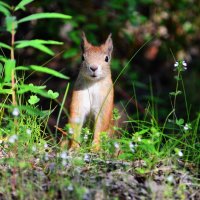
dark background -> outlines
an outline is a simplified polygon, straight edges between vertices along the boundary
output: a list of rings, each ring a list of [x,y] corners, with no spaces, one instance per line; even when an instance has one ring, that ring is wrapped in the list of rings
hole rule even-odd
[[[16,58],[19,65],[27,65],[31,64],[42,65],[47,62],[46,66],[53,68],[69,76],[70,80],[66,81],[55,78],[48,79],[47,75],[36,73],[26,82],[32,82],[38,85],[45,83],[49,88],[60,93],[58,101],[62,102],[63,95],[68,82],[70,82],[70,91],[71,91],[78,72],[81,60],[80,39],[81,31],[85,31],[89,41],[96,45],[100,44],[105,41],[109,33],[112,33],[114,48],[112,67],[113,81],[117,76],[133,55],[145,42],[150,41],[143,49],[139,51],[115,85],[115,103],[126,105],[128,101],[127,111],[134,119],[137,109],[134,101],[129,101],[134,96],[134,90],[136,91],[137,99],[141,116],[151,100],[151,90],[153,91],[154,99],[154,103],[159,121],[163,121],[172,109],[171,106],[169,93],[175,90],[176,83],[174,79],[174,56],[176,60],[185,60],[188,65],[188,70],[183,73],[185,87],[187,94],[188,105],[191,106],[190,113],[192,121],[199,111],[199,105],[200,97],[199,92],[200,84],[199,80],[200,72],[200,11],[200,1],[196,0],[182,0],[178,1],[170,0],[166,1],[158,0],[117,0],[103,1],[93,0],[78,1],[58,0],[54,1],[46,0],[41,1],[35,1],[28,5],[26,11],[17,11],[17,17],[21,18],[33,13],[44,12],[58,12],[70,15],[74,18],[70,20],[49,19],[24,23],[20,24],[18,31],[16,35],[16,40],[40,39],[64,41],[64,46],[52,46],[57,55],[54,58],[31,48],[16,51]],[[183,96],[178,96],[177,103],[177,114],[178,118],[186,118],[185,105]],[[57,107],[49,121],[50,126],[55,125],[59,108],[56,102],[53,102],[52,107]],[[1,42],[10,43],[10,35],[1,30]],[[43,98],[40,105],[43,109],[49,109],[49,100]],[[67,115],[63,114],[60,126],[67,122]],[[19,1],[5,1],[16,5]],[[66,102],[65,107],[69,106],[69,97]],[[3,26],[4,21],[1,15],[1,23]]]

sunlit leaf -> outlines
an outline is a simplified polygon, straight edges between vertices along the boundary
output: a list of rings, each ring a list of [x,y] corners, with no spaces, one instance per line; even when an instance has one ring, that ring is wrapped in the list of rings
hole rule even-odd
[[[4,14],[5,16],[9,16],[10,15],[10,11],[5,7],[0,4],[0,12]]]
[[[28,100],[29,104],[33,105],[39,102],[40,101],[40,97],[39,99],[36,95],[31,95],[29,99]]]
[[[16,67],[16,70],[31,70],[39,72],[46,73],[59,78],[65,79],[69,79],[70,78],[57,71],[46,67],[40,66],[32,65],[30,66],[20,66]]]
[[[6,8],[11,9],[10,5],[7,4],[7,3],[0,1],[0,5],[6,7]]]
[[[71,16],[59,13],[35,13],[37,14],[33,14],[23,18],[18,21],[18,23],[21,23],[33,20],[41,19],[50,18],[54,18],[67,19],[71,19]]]
[[[43,44],[60,45],[64,43],[56,41],[50,40],[45,40],[47,41],[43,40],[36,39],[34,40],[28,40],[20,41],[16,41],[15,43],[16,45],[17,43],[16,48],[19,48],[32,47],[44,52],[50,55],[54,55],[54,52]]]
[[[7,60],[5,63],[5,69],[4,67],[5,73],[4,82],[10,82],[12,77],[12,71],[14,70],[15,66],[15,60]]]
[[[0,46],[1,48],[5,48],[10,50],[12,48],[10,46],[4,43],[0,42]]]
[[[35,0],[22,0],[15,8],[14,10],[16,11],[20,9],[25,10],[25,7],[24,6],[32,2],[33,1]]]
[[[57,92],[53,92],[52,90],[48,90],[48,94],[50,98],[55,99],[59,96],[59,93]]]
[[[14,28],[14,31],[17,27],[17,24],[16,17],[14,16],[7,16],[5,22],[6,20],[6,30],[11,33]]]

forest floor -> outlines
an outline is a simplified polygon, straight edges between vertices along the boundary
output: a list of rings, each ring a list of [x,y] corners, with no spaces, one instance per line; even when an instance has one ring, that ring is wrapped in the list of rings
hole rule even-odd
[[[15,158],[11,160],[1,155],[0,164],[0,199],[65,199],[76,200],[80,199],[87,200],[99,200],[114,199],[112,200],[156,199],[160,200],[167,199],[200,199],[200,186],[195,167],[189,163],[184,163],[180,160],[170,159],[158,162],[152,169],[146,169],[145,161],[139,160],[133,162],[127,161],[122,161],[114,159],[108,160],[100,158],[98,154],[91,154],[67,156],[67,154],[61,155],[62,159],[52,152],[45,157],[45,155],[41,158],[32,158],[28,160],[20,161]]]

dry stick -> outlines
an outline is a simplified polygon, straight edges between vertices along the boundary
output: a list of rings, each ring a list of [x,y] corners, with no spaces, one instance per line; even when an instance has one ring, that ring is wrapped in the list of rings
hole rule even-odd
[[[62,135],[67,136],[69,134],[61,128],[55,125],[54,127],[62,133]],[[79,144],[80,147],[80,143],[76,140],[75,141],[72,137],[71,140],[73,140],[77,143]],[[59,142],[60,144],[60,141]]]

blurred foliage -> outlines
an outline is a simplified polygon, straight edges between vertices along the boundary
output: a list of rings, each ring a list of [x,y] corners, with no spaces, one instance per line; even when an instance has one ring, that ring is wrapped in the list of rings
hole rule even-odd
[[[62,21],[52,20],[33,21],[30,25],[25,24],[19,25],[19,32],[16,36],[17,40],[28,40],[34,38],[39,38],[47,40],[56,40],[65,42],[63,47],[54,47],[57,54],[54,58],[50,57],[30,48],[18,51],[18,62],[23,65],[32,63],[31,60],[37,59],[37,64],[41,65],[47,62],[53,69],[57,66],[62,66],[59,70],[63,71],[66,75],[71,77],[71,82],[75,81],[80,63],[80,34],[84,29],[88,38],[93,44],[97,45],[104,41],[108,34],[112,33],[114,44],[114,51],[112,65],[113,79],[115,79],[130,58],[146,41],[151,40],[137,55],[129,65],[127,69],[115,86],[116,96],[116,102],[122,101],[126,104],[136,91],[137,100],[144,109],[152,99],[150,90],[153,88],[154,101],[160,119],[164,118],[171,108],[169,94],[175,86],[173,67],[176,60],[184,59],[188,64],[188,70],[185,72],[184,79],[186,86],[188,105],[192,104],[190,112],[194,118],[197,112],[200,98],[197,92],[200,86],[199,77],[200,75],[199,60],[200,50],[199,42],[200,38],[200,17],[199,13],[200,1],[196,0],[182,0],[178,1],[170,0],[165,1],[157,0],[139,0],[135,1],[129,0],[121,0],[99,1],[95,0],[75,1],[60,0],[54,1],[45,0],[41,1],[36,0],[31,3],[25,13],[17,11],[18,17],[26,16],[27,14],[43,12],[57,12],[73,16],[72,20],[66,22]],[[47,82],[52,89],[64,90],[66,85],[66,81],[61,81],[55,84],[53,79]],[[177,99],[181,116],[184,117],[184,113],[181,113],[184,106],[183,99],[181,96]],[[48,78],[35,75],[31,78],[36,82],[41,83]],[[3,21],[1,21],[1,37],[5,42],[9,37],[3,30]],[[127,110],[136,113],[135,103],[130,102]],[[9,1],[16,5],[18,1]]]

